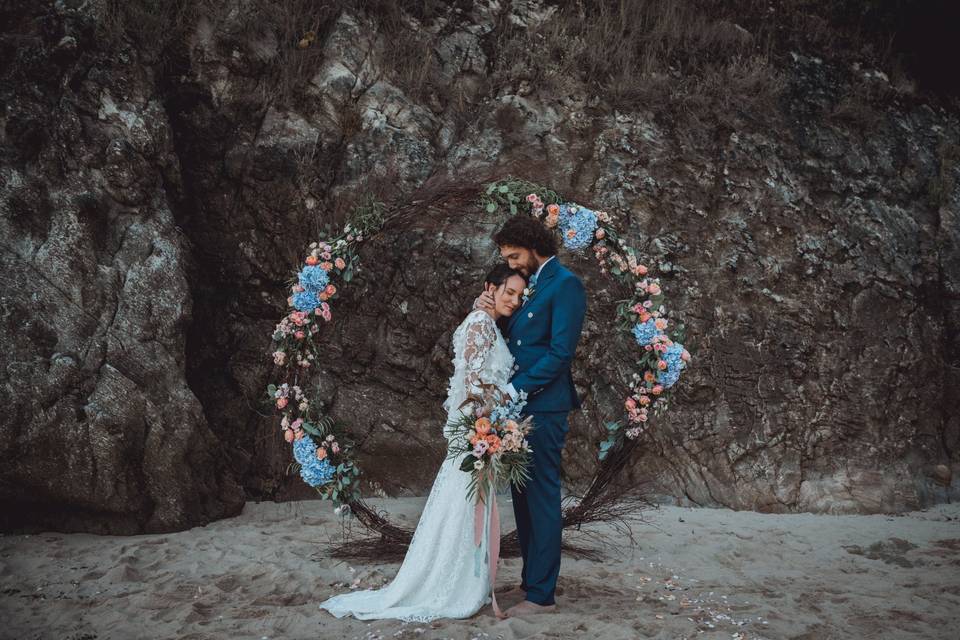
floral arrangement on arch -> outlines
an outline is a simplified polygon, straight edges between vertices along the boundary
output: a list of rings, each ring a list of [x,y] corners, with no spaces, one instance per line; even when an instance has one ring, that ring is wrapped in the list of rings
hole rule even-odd
[[[280,414],[279,426],[286,441],[292,445],[295,463],[304,482],[316,488],[323,498],[335,501],[337,513],[349,513],[349,504],[360,497],[358,482],[361,473],[354,461],[354,447],[344,426],[323,415],[297,383],[322,355],[321,327],[333,318],[333,305],[343,288],[361,268],[358,250],[362,243],[383,229],[386,219],[383,204],[370,200],[354,209],[348,223],[340,231],[326,230],[325,237],[309,245],[302,263],[288,282],[287,310],[272,333],[272,356],[275,366],[294,383],[268,384],[266,398]],[[648,430],[651,418],[667,410],[670,393],[692,358],[683,345],[684,324],[673,326],[659,279],[639,258],[639,252],[626,244],[615,228],[613,216],[602,210],[593,210],[573,202],[564,202],[557,192],[525,180],[510,178],[485,185],[479,199],[479,206],[490,215],[502,210],[515,214],[531,215],[558,234],[564,247],[575,252],[591,250],[602,271],[629,287],[630,296],[618,304],[617,312],[621,327],[640,348],[624,402],[625,420],[607,423],[607,438],[601,442],[598,457],[603,461],[622,439],[635,440]]]

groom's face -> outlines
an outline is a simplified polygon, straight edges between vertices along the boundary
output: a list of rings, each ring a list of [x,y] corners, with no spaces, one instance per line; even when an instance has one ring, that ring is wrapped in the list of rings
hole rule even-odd
[[[506,261],[509,267],[518,271],[528,278],[535,273],[539,267],[539,260],[533,251],[527,248],[509,245],[504,245],[500,247],[501,257]]]

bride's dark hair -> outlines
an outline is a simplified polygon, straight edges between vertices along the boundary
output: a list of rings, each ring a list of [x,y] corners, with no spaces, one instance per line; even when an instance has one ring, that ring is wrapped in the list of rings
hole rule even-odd
[[[515,275],[521,277],[527,283],[527,278],[520,272],[511,268],[505,263],[498,263],[489,271],[484,280],[484,284],[493,284],[499,288],[506,280]]]

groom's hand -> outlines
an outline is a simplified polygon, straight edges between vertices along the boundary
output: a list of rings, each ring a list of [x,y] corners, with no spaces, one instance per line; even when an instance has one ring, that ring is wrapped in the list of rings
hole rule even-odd
[[[489,311],[493,311],[495,307],[495,302],[492,292],[486,291],[479,295],[474,302],[473,309],[481,309]]]

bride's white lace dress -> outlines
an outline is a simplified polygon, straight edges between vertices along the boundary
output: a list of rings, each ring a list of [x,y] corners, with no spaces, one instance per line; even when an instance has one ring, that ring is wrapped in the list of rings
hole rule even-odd
[[[438,618],[464,618],[472,616],[490,601],[490,568],[486,561],[475,562],[474,525],[474,502],[467,498],[470,475],[459,469],[464,453],[454,459],[446,458],[436,477],[404,559],[392,582],[380,589],[356,591],[333,596],[319,605],[337,617],[352,615],[360,620],[391,618],[412,621],[428,621]],[[514,360],[505,341],[492,318],[483,310],[473,310],[453,334],[454,368],[444,405],[448,420],[457,416],[460,406],[469,395],[484,395],[482,384],[491,384],[504,391],[512,372]],[[484,537],[480,551],[482,559],[488,558],[488,539]]]

